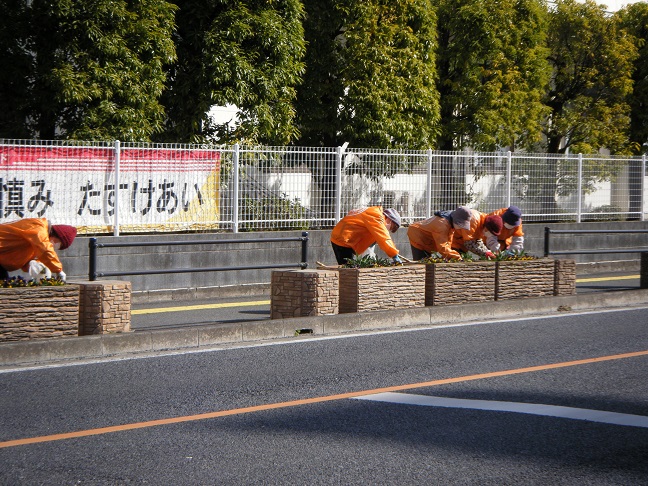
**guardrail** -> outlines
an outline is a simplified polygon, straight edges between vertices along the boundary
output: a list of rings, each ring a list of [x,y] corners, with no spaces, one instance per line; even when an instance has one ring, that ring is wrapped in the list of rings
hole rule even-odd
[[[555,255],[597,254],[622,253],[640,253],[640,288],[644,289],[648,288],[648,247],[626,248],[586,249],[576,250],[552,251],[550,248],[551,234],[643,234],[648,233],[648,230],[552,230],[548,227],[545,227],[544,250],[544,256]]]
[[[549,227],[545,227],[544,248],[544,256],[555,255],[595,254],[616,253],[644,253],[648,252],[648,247],[636,248],[619,248],[597,249],[554,251],[550,251],[550,235],[555,234],[635,234],[648,233],[648,229],[644,230],[553,230]]]
[[[89,280],[94,281],[99,277],[105,277],[135,275],[146,275],[163,274],[209,272],[263,269],[294,268],[306,269],[308,265],[308,232],[302,232],[301,237],[269,238],[261,238],[218,240],[198,240],[178,241],[123,243],[99,243],[97,238],[89,238]],[[204,245],[235,244],[283,242],[286,241],[296,241],[301,242],[301,262],[293,264],[276,264],[241,266],[186,268],[168,268],[157,270],[137,270],[102,272],[97,271],[97,250],[101,248],[134,247],[175,246]]]

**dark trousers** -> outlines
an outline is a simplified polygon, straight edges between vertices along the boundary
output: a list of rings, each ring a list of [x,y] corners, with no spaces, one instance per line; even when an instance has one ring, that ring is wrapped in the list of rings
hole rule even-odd
[[[346,259],[353,259],[355,253],[353,249],[348,247],[344,247],[334,244],[336,243],[331,243],[334,251],[337,262],[339,265],[343,265],[347,263]]]
[[[431,256],[431,253],[423,250],[421,250],[411,245],[413,260],[417,261]]]
[[[7,270],[0,266],[0,280],[8,279],[8,274]]]

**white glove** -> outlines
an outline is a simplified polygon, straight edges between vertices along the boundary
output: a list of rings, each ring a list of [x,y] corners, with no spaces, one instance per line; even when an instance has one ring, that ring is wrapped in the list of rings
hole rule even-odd
[[[36,260],[31,260],[29,263],[29,274],[31,278],[35,280],[39,280],[43,278],[51,278],[51,271],[42,263]]]
[[[59,271],[61,272],[58,272],[58,277],[63,281],[67,280],[66,279],[66,275],[63,271]]]

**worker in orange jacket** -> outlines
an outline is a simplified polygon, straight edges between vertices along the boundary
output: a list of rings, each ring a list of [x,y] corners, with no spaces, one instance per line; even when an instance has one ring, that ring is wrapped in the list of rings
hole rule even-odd
[[[511,206],[507,208],[502,208],[489,213],[489,215],[500,216],[503,222],[503,227],[501,232],[497,237],[499,245],[495,251],[522,251],[524,248],[524,234],[522,226],[522,214],[520,209],[516,206]]]
[[[452,212],[448,211],[438,211],[433,217],[410,224],[407,233],[409,239],[414,260],[419,260],[429,257],[434,253],[439,253],[445,260],[462,260],[461,255],[457,251],[452,249],[452,244],[454,229],[452,222]]]
[[[19,270],[30,273],[31,278],[37,278],[40,274],[51,272],[56,273],[64,281],[66,277],[56,251],[68,248],[76,236],[77,230],[73,226],[65,225],[50,225],[46,218],[26,218],[10,223],[0,224],[0,279],[6,279],[9,272]]]
[[[483,256],[489,258],[494,258],[495,254],[484,242],[484,230],[486,229],[492,234],[498,236],[502,230],[503,224],[501,217],[494,215],[491,217],[487,214],[478,211],[465,206],[461,206],[452,213],[457,215],[452,219],[455,229],[452,245],[452,248],[458,251],[467,252],[471,252],[479,256]]]
[[[373,243],[377,243],[384,252],[397,263],[402,263],[397,249],[389,233],[395,233],[401,225],[400,214],[393,208],[384,209],[380,206],[373,206],[364,209],[352,210],[335,225],[330,238],[337,262],[341,265],[345,264],[347,260],[366,251]]]

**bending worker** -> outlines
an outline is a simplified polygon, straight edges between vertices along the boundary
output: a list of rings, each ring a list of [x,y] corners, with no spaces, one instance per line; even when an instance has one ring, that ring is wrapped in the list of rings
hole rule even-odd
[[[9,272],[19,270],[30,273],[31,278],[38,278],[43,273],[56,273],[63,281],[66,277],[62,265],[56,253],[57,250],[63,250],[69,247],[78,233],[75,227],[66,225],[50,225],[46,218],[27,218],[9,223],[0,224],[0,279],[6,279]]]
[[[455,230],[452,244],[452,248],[458,251],[467,252],[471,252],[479,256],[483,256],[489,258],[494,258],[495,255],[493,250],[488,248],[483,240],[485,228],[494,236],[499,236],[502,229],[503,223],[501,217],[496,215],[490,216],[465,206],[461,206],[454,211],[453,223]]]
[[[412,251],[413,259],[418,261],[424,258],[430,257],[432,253],[439,253],[445,260],[462,260],[461,255],[456,250],[452,249],[452,243],[454,231],[453,220],[456,211],[437,211],[433,217],[410,224],[407,233],[410,243]]]
[[[391,208],[383,210],[381,206],[374,206],[364,209],[352,210],[335,225],[330,238],[337,262],[341,265],[346,264],[346,259],[352,259],[356,255],[361,254],[375,242],[394,262],[401,263],[399,252],[392,239],[390,233],[395,233],[401,225],[401,219],[397,211]]]
[[[489,213],[489,215],[500,216],[503,222],[503,227],[501,232],[497,237],[499,245],[495,251],[514,251],[519,252],[524,249],[524,235],[522,225],[521,210],[516,206],[511,206],[507,208],[502,208]]]

